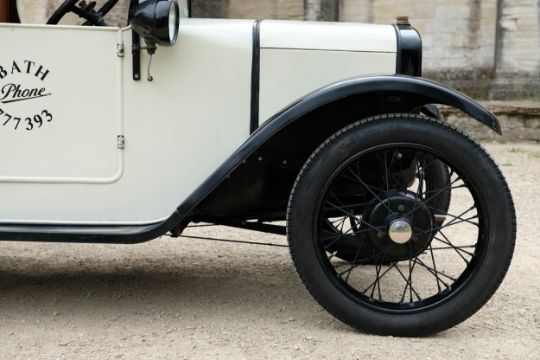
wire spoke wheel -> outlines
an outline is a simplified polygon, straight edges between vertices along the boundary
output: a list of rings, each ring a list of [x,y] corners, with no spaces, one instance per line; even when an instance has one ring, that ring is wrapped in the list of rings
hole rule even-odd
[[[475,194],[459,171],[430,151],[410,147],[389,145],[353,159],[336,173],[331,180],[321,203],[317,231],[320,253],[327,270],[344,290],[367,305],[389,310],[409,312],[421,309],[448,298],[463,285],[478,263],[483,244],[480,229],[485,226]],[[435,187],[430,181],[430,170],[435,166],[448,168],[448,176]],[[337,245],[346,238],[349,245],[349,256],[338,256]],[[454,200],[451,207],[444,199],[450,192]]]
[[[515,212],[509,189],[498,167],[481,146],[459,131],[439,121],[414,114],[389,114],[360,121],[334,134],[311,155],[298,176],[290,197],[287,221],[287,230],[291,254],[298,273],[308,290],[321,305],[338,319],[358,329],[377,334],[401,336],[423,336],[445,330],[465,320],[481,308],[497,290],[508,269],[514,249],[516,229]]]

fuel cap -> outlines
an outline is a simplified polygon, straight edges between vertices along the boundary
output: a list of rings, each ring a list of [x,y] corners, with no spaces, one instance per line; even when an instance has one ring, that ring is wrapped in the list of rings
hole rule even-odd
[[[399,25],[411,25],[409,20],[409,16],[397,16],[396,19],[396,24]]]

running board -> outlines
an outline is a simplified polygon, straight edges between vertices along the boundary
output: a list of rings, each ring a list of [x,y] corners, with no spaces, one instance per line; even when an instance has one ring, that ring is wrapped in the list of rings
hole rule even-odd
[[[0,225],[0,241],[62,242],[81,243],[122,244],[135,244],[145,242],[164,235],[168,230],[167,222],[148,225],[126,226],[98,226],[52,225],[34,225],[12,224]]]

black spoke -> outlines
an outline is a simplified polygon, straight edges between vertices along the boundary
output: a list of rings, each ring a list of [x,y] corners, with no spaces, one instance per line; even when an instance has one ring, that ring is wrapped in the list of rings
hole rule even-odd
[[[477,207],[473,205],[462,213],[449,222],[441,226],[439,226],[433,227],[422,232],[423,233],[431,232],[434,233],[439,232],[443,229],[460,224],[461,223],[470,223],[472,219],[473,220],[478,218],[478,215],[471,216],[470,218],[463,218],[463,214],[464,215],[473,210]],[[478,226],[475,222],[474,224]]]
[[[344,225],[347,218],[348,217],[342,217],[338,220],[334,221],[329,221],[332,227],[336,229],[340,232],[344,231],[343,230]]]
[[[356,203],[344,205],[340,206],[341,208],[346,209],[350,208],[355,209],[361,207],[363,207],[369,204],[369,202],[364,202],[360,203]],[[323,209],[326,211],[331,210],[328,208]]]
[[[373,195],[377,192],[382,192],[385,190],[384,189],[365,183],[354,170],[349,168],[348,170],[352,177],[351,177],[346,174],[343,175],[343,178],[361,185],[365,188]],[[358,173],[361,171],[357,169]]]
[[[457,179],[452,182],[451,182],[446,186],[442,188],[433,195],[432,195],[428,198],[424,200],[410,211],[407,215],[411,215],[412,214],[422,206],[426,205],[430,201],[434,199],[439,196],[445,191],[451,190],[453,184],[462,179],[458,177],[458,179]]]
[[[399,268],[399,266],[396,266],[395,268],[401,276],[405,282],[408,282],[408,280],[407,278]],[[422,299],[417,292],[413,289],[412,290],[420,301],[422,300]]]
[[[343,209],[339,206],[334,204],[329,201],[325,202],[333,208],[346,215],[346,217],[354,217],[354,214],[350,212]]]
[[[423,261],[418,258],[416,258],[418,264],[425,268],[433,274],[441,275],[442,276],[454,282],[458,279],[439,271],[437,271],[424,263],[423,262]],[[445,284],[448,288],[449,286]]]
[[[336,220],[328,219],[326,219],[326,221],[330,226],[334,227],[338,227],[346,220],[343,220],[347,217],[341,217]]]
[[[462,249],[463,248],[456,247],[442,231],[438,233],[445,239],[443,240],[438,237],[436,236],[435,235],[434,239],[443,243],[453,248],[458,254],[466,263],[467,265],[469,264],[469,260],[465,258],[463,254],[469,255],[470,257],[474,256],[474,253],[472,253]]]
[[[468,245],[466,246],[455,246],[437,247],[433,247],[430,249],[435,250],[455,250],[456,248],[459,249],[476,248],[476,245]]]
[[[416,258],[412,259],[410,256],[408,260],[408,265],[409,273],[403,293],[401,297],[400,303],[403,303],[408,289],[409,291],[409,296],[410,302],[413,302],[413,293],[412,278],[412,274],[416,265]],[[410,250],[410,245],[409,248]]]
[[[373,196],[380,202],[385,204],[386,207],[389,212],[389,213],[393,213],[386,202],[383,201],[374,191],[371,187],[367,184],[355,173],[350,169],[349,169],[352,174],[357,180],[357,181],[365,187],[371,194]]]
[[[370,230],[368,229],[355,231],[355,230],[351,228],[345,232],[337,231],[339,230],[335,229],[335,232],[325,231],[328,233],[333,235],[321,237],[323,241],[332,240],[337,238],[341,238],[347,236],[353,236],[368,232]]]
[[[330,249],[333,245],[342,239],[348,236],[354,236],[368,231],[370,230],[354,231],[352,230],[354,229],[349,229],[348,231],[344,232],[340,231],[331,236],[327,236],[322,238],[323,243],[325,250],[326,250]],[[324,243],[329,240],[331,240],[331,242],[327,244]]]
[[[457,221],[458,220],[462,220],[458,223],[463,222],[465,222],[473,225],[478,227],[479,225],[479,223],[471,221],[477,219],[478,219],[478,215],[475,215],[468,218],[463,218],[462,216],[458,216],[447,213],[441,213],[438,215],[442,215],[450,217]],[[456,224],[457,222],[450,221],[452,222],[446,225],[451,225],[449,226]]]
[[[390,169],[393,162],[395,154],[395,150],[389,165],[388,162],[387,157],[388,151],[385,151],[384,154],[384,159],[383,159],[385,175],[385,181],[386,187],[387,201],[388,207],[387,205],[388,215],[389,216],[393,213],[390,209],[390,200],[389,193],[390,187],[389,170]]]
[[[464,223],[468,223],[470,219],[462,219],[464,220],[454,221],[441,226],[436,226],[426,230],[422,231],[419,232],[423,234],[428,233],[434,233],[432,234],[439,232],[444,229],[454,226]]]
[[[434,273],[432,273],[434,276],[436,280],[438,291],[439,294],[441,291],[441,287],[440,285],[441,281],[437,273],[436,263],[435,262],[435,258],[433,252],[432,244],[430,244],[429,247],[431,257],[434,271]]]
[[[381,275],[376,277],[375,281],[374,281],[365,289],[361,292],[364,294],[376,284],[383,277],[393,268],[396,267],[396,263],[393,263],[389,268],[384,271]]]
[[[379,277],[382,266],[380,263],[376,265],[376,277],[377,281],[376,282],[376,286],[373,286],[372,291],[370,297],[373,298],[374,298],[375,291],[378,286],[379,290],[379,294],[380,292],[380,279]]]
[[[351,266],[349,270],[347,271],[347,275],[345,281],[346,282],[348,282],[349,277],[352,271],[355,267],[356,266]],[[359,254],[360,256],[361,248],[358,248],[357,252],[354,257],[353,262],[354,264],[358,259]]]
[[[366,261],[376,259],[382,254],[386,251],[396,245],[392,245],[378,252],[367,258],[359,258],[355,256],[355,257],[352,261],[345,264],[346,265],[351,265],[351,271],[355,268],[361,265]],[[345,273],[348,271],[344,271],[344,272],[338,274],[340,277]],[[359,250],[361,249],[360,247]]]
[[[349,213],[344,210],[341,209],[335,205],[330,203],[327,200],[327,204],[329,204],[333,207],[340,211],[341,211],[346,214],[351,218],[357,219],[356,218],[353,214]],[[383,229],[374,226],[362,220],[360,220],[362,224],[364,224],[372,229],[377,231],[381,231]]]

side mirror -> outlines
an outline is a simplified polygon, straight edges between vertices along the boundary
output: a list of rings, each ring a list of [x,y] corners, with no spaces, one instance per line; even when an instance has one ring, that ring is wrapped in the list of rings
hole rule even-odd
[[[131,23],[133,30],[143,38],[147,44],[147,48],[150,53],[155,53],[156,45],[171,46],[175,44],[178,38],[180,15],[179,7],[176,0],[146,0],[133,8],[131,15]]]

